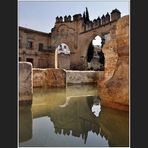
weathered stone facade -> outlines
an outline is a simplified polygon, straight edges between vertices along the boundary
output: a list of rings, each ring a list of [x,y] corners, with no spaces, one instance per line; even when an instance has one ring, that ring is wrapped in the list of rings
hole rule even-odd
[[[44,68],[54,67],[54,52],[49,48],[50,42],[50,34],[37,31],[21,27],[19,27],[19,61],[24,61],[31,62],[33,66],[33,67]]]
[[[33,86],[34,88],[39,87],[66,87],[66,85],[71,84],[97,84],[97,81],[95,80],[99,80],[103,79],[104,73],[105,72],[87,71],[75,71],[59,69],[50,68],[44,69],[37,68],[33,68]]]
[[[56,21],[54,26],[51,30],[51,33],[45,33],[25,28],[21,27],[19,27],[19,40],[20,42],[19,47],[20,45],[19,55],[20,61],[28,61],[33,63],[33,67],[42,68],[54,68],[55,64],[54,56],[56,48],[63,43],[64,43],[69,46],[70,52],[70,69],[85,70],[86,68],[86,61],[88,48],[91,41],[98,35],[102,38],[103,37],[108,34],[109,34],[110,30],[116,25],[117,20],[121,17],[121,12],[120,14],[119,10],[116,9],[111,12],[111,14],[107,13],[107,14],[97,18],[92,21],[85,21],[81,14],[79,14],[73,15],[73,20],[70,15],[63,18],[62,16],[58,17],[56,17]]]
[[[97,76],[99,80],[99,77],[101,77],[101,72],[91,71],[66,71],[66,83],[69,84],[90,84],[97,83]]]
[[[109,107],[117,108],[123,110],[129,110],[129,17],[127,16],[123,16],[125,17],[120,18],[117,23],[115,27],[110,32],[110,42],[106,43],[103,49],[104,53],[106,56],[105,74],[105,78],[102,82],[98,81],[99,89],[99,94],[101,98],[102,96],[102,104],[106,106],[111,106]]]

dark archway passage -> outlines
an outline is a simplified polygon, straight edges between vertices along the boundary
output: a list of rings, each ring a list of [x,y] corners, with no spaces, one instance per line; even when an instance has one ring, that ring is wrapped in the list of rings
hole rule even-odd
[[[94,54],[94,47],[92,43],[92,40],[91,43],[89,45],[87,55],[87,62],[91,62],[92,59]]]
[[[90,43],[87,51],[87,69],[90,70],[99,70],[104,71],[105,59],[105,58],[104,54],[102,50],[103,46],[105,43],[105,39],[103,36],[101,39],[101,37],[97,35]]]

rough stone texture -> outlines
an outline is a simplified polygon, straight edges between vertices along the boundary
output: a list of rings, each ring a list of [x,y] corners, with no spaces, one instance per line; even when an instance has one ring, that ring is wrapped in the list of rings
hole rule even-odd
[[[32,100],[33,90],[32,73],[32,64],[27,62],[19,62],[19,102],[21,103],[25,103],[26,101],[26,103],[30,102],[31,104]]]
[[[32,66],[36,68],[49,68],[54,67],[54,51],[52,52],[48,49],[48,45],[49,47],[51,41],[48,33],[45,33],[22,27],[19,27],[19,55],[20,61],[27,61],[28,57],[29,58],[33,60],[33,64]],[[31,41],[33,47],[31,48],[27,48],[27,42],[30,41]],[[39,50],[39,43],[42,43],[43,45],[43,50]]]
[[[108,106],[119,109],[124,110],[129,110],[129,29],[129,16],[125,16],[118,20],[116,27],[110,32],[111,39],[113,39],[113,41],[111,40],[107,43],[105,45],[103,49],[106,58],[105,77],[105,79],[101,82],[98,81],[99,89],[99,94],[102,99],[102,103],[104,106]],[[109,48],[113,47],[114,51],[114,52],[109,51]],[[112,58],[115,57],[115,59]]]
[[[66,83],[69,84],[86,84],[97,83],[97,80],[102,80],[104,77],[104,72],[102,71],[76,71],[66,70]]]
[[[87,83],[96,83],[96,72],[94,71],[72,71],[68,70],[67,72],[66,70],[66,83],[69,84],[77,84],[84,83],[82,84]]]
[[[45,69],[33,68],[33,87],[65,87],[66,85],[66,74],[64,70],[60,69],[51,69],[53,68]]]
[[[58,54],[58,68],[63,69],[68,69],[66,70],[70,69],[70,55],[68,54],[64,54],[60,53],[62,54]]]

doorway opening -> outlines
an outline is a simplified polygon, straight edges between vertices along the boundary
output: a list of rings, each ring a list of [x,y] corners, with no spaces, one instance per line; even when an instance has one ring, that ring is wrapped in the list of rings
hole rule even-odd
[[[104,54],[102,50],[103,47],[105,42],[105,38],[103,37],[101,38],[98,34],[90,43],[88,48],[87,55],[87,69],[90,70],[100,71],[104,71],[105,59]]]

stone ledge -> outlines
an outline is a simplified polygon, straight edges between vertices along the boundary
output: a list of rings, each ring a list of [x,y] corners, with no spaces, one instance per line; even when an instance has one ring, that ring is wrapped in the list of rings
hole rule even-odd
[[[46,68],[48,69],[33,68],[33,87],[65,87],[66,85],[66,78],[65,80],[66,76],[65,77],[66,73],[63,69],[62,69]]]

